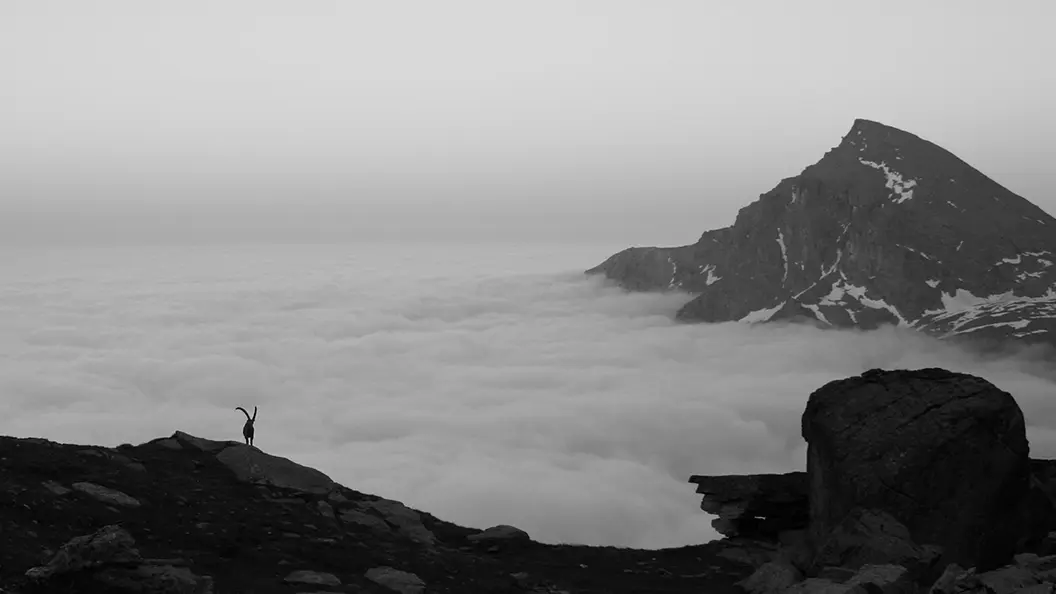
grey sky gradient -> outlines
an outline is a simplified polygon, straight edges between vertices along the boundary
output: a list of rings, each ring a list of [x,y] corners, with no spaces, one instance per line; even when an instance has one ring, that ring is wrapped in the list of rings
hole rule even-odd
[[[856,116],[882,121],[936,142],[1049,212],[1056,212],[1052,164],[1056,137],[1053,2],[891,1],[884,3],[675,1],[535,1],[355,2],[240,0],[171,2],[7,0],[0,10],[0,241],[163,241],[340,239],[350,235],[390,238],[596,239],[668,244],[692,242],[702,230],[730,223],[738,209],[837,144]]]

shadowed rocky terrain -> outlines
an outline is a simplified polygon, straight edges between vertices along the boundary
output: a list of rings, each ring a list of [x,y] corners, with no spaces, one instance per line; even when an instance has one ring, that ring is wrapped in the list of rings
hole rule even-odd
[[[998,184],[945,149],[905,131],[859,118],[839,145],[796,176],[781,180],[774,188],[740,210],[732,226],[705,232],[693,245],[667,248],[637,247],[621,251],[586,273],[603,275],[627,289],[638,291],[682,290],[696,295],[676,315],[680,320],[703,322],[763,322],[795,319],[826,327],[872,328],[890,323],[945,338],[969,339],[978,343],[1056,344],[1056,218]]]
[[[580,593],[749,592],[753,594],[1039,594],[1056,590],[1056,461],[1030,459],[1023,415],[1013,396],[981,378],[939,369],[872,371],[826,384],[809,395],[802,418],[802,435],[808,445],[805,473],[690,477],[723,538],[703,545],[654,551],[537,543],[512,525],[473,529],[446,522],[427,513],[337,484],[323,473],[237,442],[205,440],[181,432],[140,445],[111,448],[56,443],[41,439],[0,438],[0,591],[7,593],[109,593],[196,594],[219,593]]]
[[[869,371],[859,376],[831,382],[811,394],[802,417],[802,434],[808,444],[807,471],[779,475],[691,476],[703,496],[702,510],[718,516],[712,523],[732,546],[721,554],[756,565],[757,570],[739,585],[752,594],[800,593],[1036,594],[1056,591],[1056,460],[1030,460],[1024,418],[1013,396],[983,379],[940,369]]]
[[[458,526],[390,500],[364,494],[332,482],[325,474],[239,443],[210,441],[179,433],[141,445],[109,448],[0,437],[0,587],[5,593],[190,593],[249,594],[313,592],[352,593],[521,593],[590,593],[735,592],[734,583],[751,573],[751,568],[721,555],[726,542],[658,551],[540,544],[512,526],[483,530]]]

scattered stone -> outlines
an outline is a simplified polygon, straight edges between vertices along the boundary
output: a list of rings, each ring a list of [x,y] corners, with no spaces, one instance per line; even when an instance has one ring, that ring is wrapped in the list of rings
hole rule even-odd
[[[436,536],[422,524],[420,514],[400,502],[386,499],[380,499],[373,501],[360,502],[356,504],[362,509],[372,509],[378,512],[391,524],[397,528],[400,533],[416,542],[427,545],[435,544]]]
[[[84,493],[106,503],[126,507],[139,507],[141,504],[138,500],[122,492],[104,487],[93,483],[85,482],[79,482],[72,485],[73,489]]]
[[[977,574],[978,581],[991,592],[999,594],[1011,593],[1027,587],[1036,585],[1040,583],[1036,576],[1029,569],[1018,566],[1008,566],[988,572]]]
[[[149,565],[145,564],[134,568],[124,568],[108,567],[96,573],[93,577],[105,586],[123,589],[130,592],[140,592],[152,594],[214,594],[214,585],[211,577],[198,576],[186,567],[176,567],[169,565]]]
[[[785,594],[849,594],[851,587],[845,584],[836,583],[826,579],[818,578],[808,578],[803,581],[797,583],[782,591]]]
[[[802,579],[802,575],[798,569],[786,561],[771,561],[760,566],[752,575],[737,584],[750,594],[780,594]]]
[[[492,542],[496,541],[517,542],[529,542],[530,538],[527,532],[509,525],[498,525],[486,529],[478,533],[467,536],[467,540],[474,542]]]
[[[141,472],[145,472],[147,469],[142,463],[135,461],[128,457],[122,454],[111,454],[111,458],[116,461],[134,470]]]
[[[716,554],[720,557],[736,563],[758,567],[774,559],[778,556],[779,551],[776,545],[772,543],[747,539],[736,538],[722,543],[726,545]]]
[[[341,580],[334,575],[329,573],[306,570],[299,570],[291,573],[284,578],[284,582],[288,584],[304,584],[328,586],[337,586],[341,585]]]
[[[836,583],[845,583],[847,582],[856,575],[856,571],[848,568],[827,566],[821,569],[816,577],[827,579]]]
[[[1056,589],[1053,583],[1042,583],[1016,590],[1015,594],[1052,594]]]
[[[26,576],[35,580],[45,580],[55,575],[73,572],[110,563],[139,563],[142,557],[134,547],[135,541],[128,532],[116,525],[108,525],[91,534],[73,538],[61,547],[47,565],[32,568],[26,571]]]
[[[54,494],[60,496],[65,495],[71,492],[71,490],[54,481],[49,480],[42,483],[44,487]]]
[[[878,510],[855,509],[820,542],[813,563],[814,567],[841,567],[856,570],[865,565],[893,564],[911,566],[930,565],[938,556],[939,552],[936,548],[919,546],[914,543],[907,528],[888,514]]]
[[[968,577],[973,576],[975,572],[974,568],[965,569],[954,563],[950,563],[945,568],[940,576],[933,584],[930,590],[930,594],[953,594],[955,585],[965,581]]]
[[[330,504],[325,501],[320,501],[317,502],[316,506],[320,514],[327,518],[332,519],[337,519],[333,508]]]
[[[340,518],[343,522],[355,524],[373,529],[382,532],[391,532],[391,527],[385,520],[375,515],[353,510],[345,510],[340,514]]]
[[[870,584],[878,587],[883,594],[906,591],[911,591],[913,585],[908,572],[904,566],[888,565],[865,565],[852,577],[845,583],[850,586],[863,586]]]
[[[372,568],[365,573],[366,578],[378,584],[402,594],[421,594],[425,588],[425,583],[415,574],[399,570],[386,566]]]

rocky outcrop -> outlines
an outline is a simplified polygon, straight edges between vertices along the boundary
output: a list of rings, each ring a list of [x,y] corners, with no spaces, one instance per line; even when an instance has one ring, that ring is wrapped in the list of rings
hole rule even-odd
[[[268,454],[256,447],[233,441],[214,441],[193,436],[177,430],[169,439],[161,440],[166,447],[180,446],[194,448],[215,455],[218,460],[230,468],[240,480],[256,484],[263,484],[292,489],[308,493],[326,493],[334,488],[334,483],[327,475],[317,470],[293,462],[285,458]]]
[[[818,544],[856,508],[883,510],[906,525],[915,541],[942,546],[945,561],[987,570],[1011,561],[1021,533],[1019,512],[1026,500],[1030,484],[1029,452],[1023,415],[1013,397],[982,378],[935,369],[909,371],[872,371],[856,377],[830,382],[810,395],[802,420],[802,434],[808,445],[807,471],[809,476],[810,535]]]
[[[185,566],[186,562],[179,559],[151,560],[142,558],[135,546],[135,541],[127,531],[116,525],[108,525],[91,534],[76,537],[63,545],[47,564],[29,569],[26,573],[33,587],[59,590],[62,578],[78,574],[83,580],[93,582],[98,591],[120,591],[145,592],[153,594],[213,594],[213,578],[197,575]]]
[[[330,480],[323,473],[237,442],[209,440],[177,431],[172,437],[113,448],[54,443],[46,440],[0,437],[0,591],[4,594],[143,594],[204,594],[211,591],[288,594],[295,592],[522,592],[528,594],[574,594],[581,592],[705,591],[730,594],[752,568],[724,556],[721,542],[661,551],[536,543],[523,531],[507,525],[481,529],[458,526],[393,500],[358,492]]]
[[[702,509],[720,516],[714,525],[728,529],[728,556],[757,566],[757,571],[740,585],[749,592],[922,592],[938,580],[935,592],[1015,592],[1027,587],[1056,592],[1056,571],[1039,558],[1056,554],[1056,460],[1030,460],[1023,416],[1013,397],[982,378],[936,369],[871,371],[858,376],[831,382],[812,393],[802,417],[802,432],[808,444],[807,473],[691,478],[705,498]],[[787,531],[748,531],[756,520],[751,510],[767,510],[766,522],[793,528]],[[807,538],[795,539],[797,525],[803,525]],[[745,535],[757,542],[737,543]]]
[[[796,176],[784,179],[758,200],[740,210],[732,226],[705,232],[693,245],[669,248],[630,248],[612,256],[586,273],[603,275],[630,291],[681,290],[696,295],[676,315],[680,320],[707,322],[756,322],[797,320],[830,327],[874,328],[884,323],[903,326],[941,337],[1056,344],[1056,218],[1003,187],[941,147],[907,132],[859,118],[839,145]]]
[[[755,539],[778,540],[782,532],[806,529],[809,519],[807,474],[803,471],[784,474],[706,476],[694,475],[688,481],[697,485],[696,493],[703,494],[701,509],[718,517],[711,523],[718,533],[728,537],[738,536]]]

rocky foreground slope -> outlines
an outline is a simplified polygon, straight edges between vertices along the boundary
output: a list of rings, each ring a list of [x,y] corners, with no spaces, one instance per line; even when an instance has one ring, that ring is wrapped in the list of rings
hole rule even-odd
[[[0,592],[17,593],[291,594],[296,593],[592,593],[735,592],[734,583],[751,573],[751,567],[721,554],[728,545],[721,542],[658,551],[540,544],[514,527],[474,529],[454,525],[396,502],[346,488],[320,472],[239,443],[210,441],[179,432],[138,446],[110,448],[0,437]]]
[[[536,543],[516,527],[498,526],[482,530],[457,526],[394,501],[348,489],[320,472],[236,442],[204,440],[181,432],[140,445],[109,448],[0,437],[0,593],[194,594],[226,593],[644,593],[685,592],[773,594],[1035,594],[1056,592],[1056,460],[1030,460],[1023,415],[1013,396],[980,378],[939,369],[872,371],[826,384],[810,395],[801,421],[808,447],[806,471],[777,475],[693,476],[705,511],[719,516],[713,524],[726,538],[703,545],[654,551]]]
[[[811,394],[802,418],[802,434],[808,444],[807,471],[780,475],[694,476],[690,480],[704,496],[701,509],[719,516],[713,523],[758,569],[740,585],[751,593],[827,593],[1035,594],[1056,592],[1056,460],[1030,460],[1024,418],[1013,396],[981,378],[937,369],[886,371],[876,369],[859,376],[831,382]]]
[[[908,132],[859,118],[839,145],[796,176],[785,179],[753,203],[740,210],[732,226],[705,232],[695,244],[672,248],[638,247],[621,251],[586,273],[603,275],[631,291],[682,290],[697,295],[678,312],[679,320],[704,322],[802,320],[825,326],[870,329],[885,323],[908,327],[941,337],[959,336],[990,340],[1056,344],[1056,218],[1003,187],[946,150]]]

